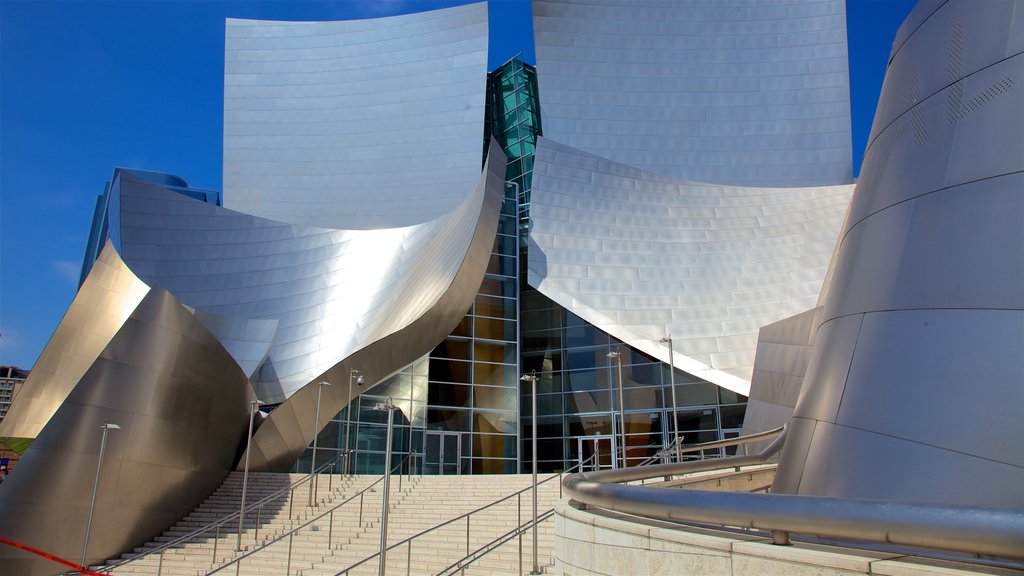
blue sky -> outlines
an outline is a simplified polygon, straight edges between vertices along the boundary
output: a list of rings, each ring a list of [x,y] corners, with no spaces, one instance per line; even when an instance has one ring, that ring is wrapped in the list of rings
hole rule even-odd
[[[95,201],[116,165],[176,173],[197,188],[221,190],[221,165],[224,17],[290,20],[324,20],[375,17],[426,10],[464,3],[458,0],[236,1],[71,1],[61,2],[0,0],[0,363],[31,368],[73,298]],[[847,0],[855,172],[859,169],[894,33],[915,2],[911,0]],[[529,0],[491,0],[491,68],[522,52],[528,62],[534,62]]]

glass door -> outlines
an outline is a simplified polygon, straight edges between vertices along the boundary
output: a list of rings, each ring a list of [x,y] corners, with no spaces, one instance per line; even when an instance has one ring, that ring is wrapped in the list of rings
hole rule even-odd
[[[437,475],[454,475],[461,474],[461,434],[456,432],[426,431],[425,436],[425,447],[424,474]]]
[[[585,471],[617,468],[617,462],[613,456],[615,452],[615,441],[613,436],[609,435],[578,436],[578,452],[581,471]]]

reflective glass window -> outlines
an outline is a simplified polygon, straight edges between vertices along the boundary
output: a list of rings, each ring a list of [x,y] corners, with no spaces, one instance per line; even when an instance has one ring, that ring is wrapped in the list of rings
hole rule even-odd
[[[679,411],[677,415],[678,429],[681,431],[716,430],[718,426],[716,414],[716,410],[711,408],[686,411]],[[689,438],[686,442],[690,443]]]
[[[463,431],[469,431],[470,419],[470,411],[455,408],[439,407],[429,407],[427,414],[427,430]]]
[[[522,362],[523,374],[529,374],[536,371],[538,378],[538,386],[540,387],[542,381],[549,381],[557,380],[556,385],[560,389],[561,376],[557,371],[561,371],[561,353],[558,351],[550,351],[542,353],[528,353],[523,355]]]
[[[595,390],[597,391],[571,393],[565,394],[565,404],[566,412],[570,414],[592,412],[610,411],[612,406],[612,398],[610,390]]]
[[[680,406],[689,406],[717,404],[718,400],[717,386],[708,382],[703,382],[681,385],[677,384],[677,400]]]
[[[746,405],[735,405],[721,406],[720,411],[721,425],[723,429],[737,429],[742,428],[746,409]]]
[[[448,338],[436,347],[432,353],[432,356],[465,360],[472,360],[471,354],[470,341],[466,340],[461,340],[453,338]]]
[[[473,412],[474,426],[474,431],[483,433],[515,434],[516,430],[515,411],[493,411],[477,410]]]
[[[470,383],[470,368],[471,364],[467,362],[435,358],[430,358],[429,372],[431,381],[440,381],[462,383]]]
[[[515,326],[515,322],[489,318],[476,317],[474,324],[475,333],[477,338],[496,340],[500,340],[515,341],[516,335]]]
[[[573,436],[610,435],[612,430],[611,417],[607,414],[568,414],[565,420],[567,428],[567,436]]]
[[[563,386],[566,392],[578,392],[596,390],[608,390],[610,384],[607,367],[598,369],[584,370],[568,372],[563,372]]]
[[[501,318],[514,320],[515,316],[516,300],[481,295],[477,295],[475,302],[474,315],[481,316]]]
[[[515,344],[505,344],[477,341],[474,346],[476,362],[501,363],[510,364],[514,367],[516,359],[516,348]]]
[[[474,365],[474,383],[509,387],[509,389],[515,389],[515,385],[518,377],[515,365],[503,364],[491,364],[479,362]]]

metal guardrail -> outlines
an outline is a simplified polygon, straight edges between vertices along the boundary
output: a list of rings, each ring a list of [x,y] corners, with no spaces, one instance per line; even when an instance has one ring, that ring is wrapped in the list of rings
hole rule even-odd
[[[742,445],[773,437],[783,432],[785,425],[780,427],[746,436],[691,445],[680,445],[678,454],[687,454],[699,452],[702,460],[705,451],[718,448]],[[677,453],[675,439],[673,441],[661,448],[652,456],[639,465],[646,466],[665,458],[670,458]],[[681,440],[685,437],[681,435],[679,439]]]
[[[515,538],[520,536],[532,528],[535,524],[539,524],[551,518],[554,514],[554,509],[550,509],[539,515],[536,521],[532,519],[486,544],[465,557],[451,564],[435,576],[450,576],[465,570],[473,563]],[[523,574],[522,555],[520,550],[520,560],[519,573]]]
[[[249,505],[245,506],[244,512],[234,512],[178,538],[115,563],[104,566],[97,571],[103,574],[111,574],[116,570],[155,554],[161,555],[158,564],[157,576],[161,575],[163,555],[167,550],[178,547],[201,537],[208,537],[212,532],[214,540],[212,563],[216,562],[218,548],[217,544],[220,538],[221,528],[229,523],[237,522],[241,513],[247,515],[256,512],[256,528],[254,539],[258,542],[260,517],[263,508],[268,504],[278,500],[288,494],[290,506],[296,489],[311,480],[308,474],[302,478]],[[336,464],[337,457],[317,469],[314,473],[314,482],[310,489],[315,490],[320,476],[328,469],[333,470]],[[333,474],[329,474],[329,486],[328,490],[332,490]]]
[[[326,517],[329,517],[328,540],[328,550],[331,549],[331,542],[333,538],[334,514],[336,510],[358,498],[360,507],[358,524],[362,526],[364,495],[384,480],[383,474],[379,479],[328,510],[296,527],[281,534],[251,551],[241,555],[218,567],[206,573],[208,575],[217,573],[232,565],[236,565],[236,571],[240,569],[242,561],[268,548],[274,544],[288,538],[288,554],[285,575],[290,574],[290,569],[294,535],[304,529]],[[417,454],[414,452],[407,455],[395,466],[391,468],[392,476],[395,470],[401,470],[403,465],[411,459],[415,459]],[[399,491],[402,491],[402,482],[403,474],[399,474]],[[408,469],[411,477],[412,465]]]
[[[775,544],[788,544],[790,533],[822,538],[930,549],[1024,561],[1024,511],[1015,511],[814,496],[679,490],[617,484],[634,480],[764,463],[781,448],[786,436],[784,432],[758,455],[734,457],[577,474],[567,477],[563,483],[565,490],[572,499],[581,504],[650,518],[703,523],[769,531]],[[728,441],[751,442],[751,436]]]
[[[407,552],[407,558],[406,575],[409,576],[411,569],[411,561],[412,541],[427,534],[456,523],[462,520],[466,521],[466,550],[467,557],[471,555],[470,544],[470,517],[515,497],[521,514],[522,503],[521,499],[523,494],[534,489],[530,486],[454,518],[415,534],[387,547],[388,552],[403,545],[408,545]],[[353,570],[378,557],[379,552],[358,561],[339,572],[334,576],[346,576]],[[549,477],[537,483],[538,487],[556,478],[560,479],[566,474],[592,460],[594,455],[566,471],[553,474]],[[559,483],[559,496],[562,496],[562,484]],[[520,564],[523,553],[520,549]],[[532,519],[529,525],[533,526]]]

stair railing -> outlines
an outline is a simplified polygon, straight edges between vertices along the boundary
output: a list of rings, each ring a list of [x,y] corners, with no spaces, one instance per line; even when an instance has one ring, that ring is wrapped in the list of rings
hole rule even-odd
[[[406,576],[411,574],[411,554],[413,541],[428,534],[461,521],[466,520],[466,556],[473,554],[470,548],[470,529],[472,516],[497,505],[510,500],[515,497],[517,502],[518,517],[521,521],[522,513],[522,494],[533,490],[533,485],[530,486],[437,525],[415,534],[387,547],[389,553],[403,545],[407,546]],[[552,474],[551,476],[537,483],[538,487],[558,477],[559,497],[562,498],[562,477],[592,460],[596,455],[592,456],[567,470]],[[334,576],[346,576],[353,570],[379,557],[379,551],[351,565]],[[522,571],[522,543],[520,538],[519,556],[520,560],[520,574]],[[553,512],[549,510],[539,516]],[[528,525],[533,526],[532,519]]]
[[[214,544],[211,565],[216,563],[220,535],[226,524],[238,522],[240,512],[236,511],[171,541],[116,562],[102,567],[97,572],[104,574],[112,574],[114,570],[159,553],[157,576],[161,576],[164,553],[169,549],[176,548],[202,537],[208,537],[212,532]],[[256,516],[254,542],[258,542],[261,513],[266,505],[288,495],[289,505],[289,517],[291,517],[295,491],[310,480],[310,475],[305,475],[300,479],[253,503],[246,506],[243,513],[248,516],[255,510]],[[317,479],[327,470],[333,471],[337,462],[337,456],[314,471],[313,479]],[[333,490],[333,473],[329,473],[328,492]],[[316,490],[316,482],[309,490]]]
[[[264,543],[258,547],[241,555],[206,573],[207,576],[217,573],[233,565],[236,567],[236,574],[240,571],[242,561],[268,548],[274,544],[288,538],[288,554],[285,575],[290,574],[294,535],[326,517],[329,523],[328,530],[328,551],[332,546],[334,521],[334,513],[340,508],[359,498],[359,515],[358,526],[362,528],[364,513],[364,495],[384,480],[383,475],[371,484],[328,510],[296,527],[289,530]],[[412,458],[416,459],[416,452],[404,456],[396,466],[392,467],[390,473],[394,475],[395,470],[399,470],[399,493],[402,489],[402,479],[405,475],[401,474],[402,467]],[[412,466],[408,466],[407,475],[412,476]]]
[[[534,525],[538,525],[550,519],[554,514],[554,508],[538,515],[536,522],[532,519],[495,539],[462,558],[451,564],[435,576],[451,576],[459,572],[463,572],[473,563],[517,537],[521,539],[521,535],[532,529]],[[522,555],[520,547],[519,573],[523,573]]]

